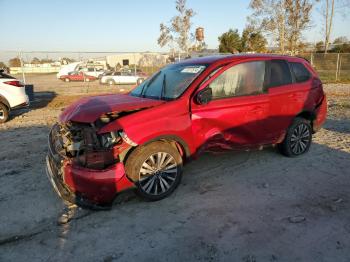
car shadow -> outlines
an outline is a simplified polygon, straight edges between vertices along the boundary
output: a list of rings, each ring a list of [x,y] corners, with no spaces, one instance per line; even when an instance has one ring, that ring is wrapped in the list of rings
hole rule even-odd
[[[34,95],[34,100],[32,101],[30,101],[30,105],[28,107],[11,110],[10,118],[9,120],[10,122],[12,118],[17,117],[32,110],[34,110],[44,108],[57,96],[56,92],[50,91],[44,92],[40,91],[42,92],[35,92]]]
[[[331,131],[333,131],[346,134],[350,134],[350,120],[348,119],[340,119],[342,120],[336,119],[331,119],[329,117],[323,127],[325,129]]]

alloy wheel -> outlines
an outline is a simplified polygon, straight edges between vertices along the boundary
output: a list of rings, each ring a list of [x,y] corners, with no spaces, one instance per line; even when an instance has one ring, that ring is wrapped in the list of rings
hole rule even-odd
[[[290,145],[292,152],[296,155],[302,154],[306,151],[308,147],[310,142],[311,142],[310,131],[307,125],[303,123],[302,123],[295,127],[292,135],[290,139]]]
[[[4,110],[0,108],[0,120],[6,119],[5,118],[5,114]]]
[[[152,195],[158,195],[163,194],[172,188],[178,174],[178,169],[177,164],[173,156],[168,153],[164,152],[160,152],[153,154],[146,159],[141,166],[139,174],[139,183],[142,190],[146,193]]]

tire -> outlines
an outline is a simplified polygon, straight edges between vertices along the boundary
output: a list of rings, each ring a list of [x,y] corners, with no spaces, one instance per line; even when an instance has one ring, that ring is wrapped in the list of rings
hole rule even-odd
[[[85,82],[90,82],[90,79],[89,78],[85,78]]]
[[[65,78],[64,81],[66,82],[70,82],[70,79],[69,78]]]
[[[107,81],[108,85],[113,86],[111,85],[115,85],[115,81],[111,79]]]
[[[127,159],[125,167],[127,176],[133,181],[134,181],[137,188],[136,193],[143,198],[150,201],[157,201],[165,198],[173,192],[179,184],[181,180],[183,163],[182,159],[177,149],[167,142],[157,141],[158,142],[153,142],[145,146],[141,146],[135,149]],[[163,167],[159,167],[158,163],[163,165]]]
[[[1,103],[0,104],[0,123],[4,123],[8,120],[9,116],[9,110],[6,105],[5,105]]]
[[[282,143],[278,145],[280,152],[284,155],[290,157],[296,157],[305,153],[308,152],[312,142],[312,129],[310,121],[299,117],[294,120],[292,124],[288,129],[285,138]]]
[[[137,85],[139,85],[145,80],[143,78],[139,78],[138,80],[137,78]]]

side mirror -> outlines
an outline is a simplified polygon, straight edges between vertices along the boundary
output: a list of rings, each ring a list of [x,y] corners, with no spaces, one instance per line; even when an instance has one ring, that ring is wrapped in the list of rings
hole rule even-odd
[[[196,101],[197,103],[202,105],[203,104],[208,104],[212,99],[212,89],[210,88],[206,88],[202,90],[197,94],[196,99]]]

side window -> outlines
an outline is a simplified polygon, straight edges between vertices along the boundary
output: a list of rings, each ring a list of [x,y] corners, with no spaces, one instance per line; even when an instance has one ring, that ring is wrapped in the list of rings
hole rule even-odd
[[[292,71],[293,71],[295,78],[296,82],[299,83],[304,82],[310,79],[311,75],[310,73],[305,66],[301,63],[295,62],[291,62],[293,63],[290,63]]]
[[[275,87],[290,84],[292,83],[292,78],[289,66],[287,62],[283,60],[273,60],[271,61],[270,62],[270,73],[268,87]]]
[[[213,99],[225,98],[226,97],[241,96],[259,94],[263,93],[264,88],[265,66],[266,63],[263,61],[255,61],[253,62],[248,62],[236,65],[230,68],[218,76],[208,87],[212,89]]]

